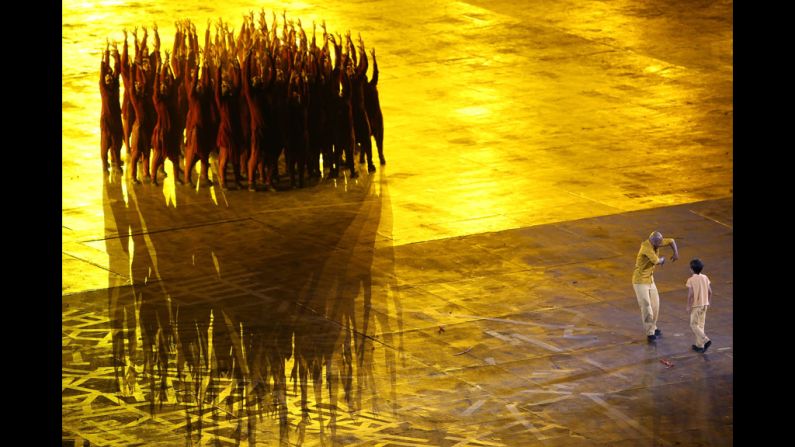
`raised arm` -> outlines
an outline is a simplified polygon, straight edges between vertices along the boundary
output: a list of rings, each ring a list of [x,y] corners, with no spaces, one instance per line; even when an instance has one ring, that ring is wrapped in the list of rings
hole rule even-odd
[[[191,24],[193,30],[189,34],[190,55],[192,58],[191,64],[198,66],[199,47],[198,42],[198,37],[197,33],[195,29],[195,25]]]
[[[350,30],[349,29],[346,35],[346,39],[348,48],[348,57],[351,58],[354,67],[358,67],[358,62],[355,48],[351,38]]]
[[[119,54],[116,41],[114,41],[113,46],[112,55],[114,59],[114,64],[113,75],[116,80],[118,80],[120,74],[121,66]]]
[[[102,58],[100,67],[99,80],[100,89],[103,90],[105,89],[104,84],[104,80],[105,76],[109,71],[108,61],[109,57],[109,50],[107,42],[106,45],[106,49],[102,53]]]
[[[328,47],[328,35],[325,31],[325,28],[324,31],[324,40],[322,48],[320,48],[320,57],[321,59],[326,58],[330,58],[330,51]]]
[[[143,36],[141,43],[141,51],[144,52],[147,50],[148,28],[144,26],[142,28],[144,33]]]
[[[334,56],[335,54],[334,62],[333,71],[338,72],[340,68],[341,60],[341,49],[340,45],[336,42],[335,37],[333,35],[329,35],[329,39],[334,47]]]
[[[299,22],[299,34],[301,37],[301,43],[300,47],[303,53],[308,51],[308,41],[307,36],[304,30],[300,25],[300,20]]]
[[[373,86],[377,86],[379,74],[378,66],[374,48],[371,48],[371,53],[373,61],[373,73],[371,81],[370,79],[370,84]]]
[[[171,59],[171,66],[176,77],[178,77],[180,72],[179,67],[179,58],[181,55],[182,44],[184,41],[180,23],[175,21],[176,30],[172,50],[173,59]]]
[[[154,51],[159,52],[160,46],[160,39],[158,31],[157,23],[153,23],[154,39]]]
[[[360,63],[358,67],[357,65],[356,76],[360,79],[366,80],[366,75],[369,65],[364,45],[363,41],[360,38],[360,45],[359,49],[361,54]]]
[[[316,24],[314,20],[313,19],[312,28],[312,34],[311,47],[313,50],[317,48],[316,41]]]
[[[172,55],[177,57],[184,41],[181,22],[177,21],[175,23],[176,32],[175,30],[175,35],[172,47]]]
[[[160,87],[162,80],[161,78],[162,70],[160,65],[156,65],[154,70],[154,87],[152,93],[152,99],[155,104],[159,103],[163,99],[160,93]]]
[[[147,40],[148,36],[148,31],[146,27],[142,27],[144,32],[143,37],[141,41],[140,46],[136,55],[136,61],[141,61],[148,56]]]
[[[129,65],[128,48],[128,34],[126,29],[127,28],[123,29],[124,38],[123,51],[121,58],[121,62],[124,69],[128,69]]]
[[[268,28],[266,20],[266,15],[264,9],[265,8],[261,8],[259,16],[259,20],[260,30],[264,35],[268,35]]]
[[[135,48],[134,61],[138,61],[139,59],[141,49],[140,47],[140,43],[138,39],[137,31],[137,27],[135,27],[133,33],[134,42]]]
[[[225,29],[226,37],[226,47],[229,52],[236,58],[237,54],[235,50],[235,44],[234,29],[231,30]]]
[[[272,9],[272,16],[271,29],[271,33],[276,33],[277,26],[277,16],[275,12],[276,11]]]
[[[216,49],[221,49],[219,48],[223,45],[222,34],[222,20],[223,19],[219,18],[218,22],[215,23],[215,34],[214,45]]]
[[[282,19],[283,17],[283,29],[282,38],[286,41],[289,34],[287,21],[286,18],[286,10],[283,10]]]

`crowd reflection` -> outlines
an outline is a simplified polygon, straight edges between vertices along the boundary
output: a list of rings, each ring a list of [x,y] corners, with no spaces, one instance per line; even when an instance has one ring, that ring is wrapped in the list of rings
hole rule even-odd
[[[395,409],[395,363],[399,348],[392,339],[392,320],[400,324],[400,307],[394,291],[394,253],[385,231],[391,231],[391,218],[385,177],[363,182],[364,192],[346,194],[354,199],[319,211],[300,213],[289,218],[278,212],[264,212],[249,218],[229,219],[234,199],[228,208],[216,205],[211,189],[173,191],[179,207],[167,206],[155,190],[126,189],[123,180],[112,175],[104,183],[106,245],[111,271],[129,273],[128,285],[117,275],[109,275],[108,302],[113,348],[112,355],[119,399],[131,399],[139,392],[148,400],[151,413],[183,411],[186,440],[191,445],[207,435],[255,444],[258,436],[278,436],[280,444],[302,443],[309,432],[335,445],[338,413],[381,412]],[[378,352],[384,352],[383,362],[374,360]],[[377,389],[387,383],[389,391]]]

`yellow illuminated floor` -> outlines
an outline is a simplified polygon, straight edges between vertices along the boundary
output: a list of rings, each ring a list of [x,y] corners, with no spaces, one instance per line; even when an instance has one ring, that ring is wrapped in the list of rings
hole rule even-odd
[[[64,439],[87,439],[94,445],[183,444],[199,441],[197,420],[205,421],[201,443],[278,445],[280,439],[299,444],[402,445],[631,445],[682,441],[724,446],[731,438],[732,332],[732,3],[652,2],[530,2],[519,7],[508,1],[362,2],[276,2],[272,7],[308,24],[325,19],[330,30],[359,32],[378,55],[387,165],[356,180],[325,181],[302,190],[273,193],[133,184],[100,173],[98,68],[105,37],[122,40],[122,29],[158,22],[164,46],[171,46],[174,19],[190,16],[202,33],[207,19],[221,16],[239,28],[241,15],[260,5],[244,2],[63,2],[63,211]],[[707,257],[719,303],[706,323],[715,330],[711,364],[701,363],[689,349],[692,338],[679,302],[688,267],[675,264],[659,273],[666,337],[653,348],[641,338],[639,314],[629,282],[637,244],[654,228],[681,240],[683,256]],[[286,398],[285,414],[265,405],[244,408],[258,376],[286,385],[284,392],[263,391],[265,399]],[[289,377],[297,358],[321,367],[322,381],[309,377],[306,400]],[[200,406],[190,391],[203,377],[183,372],[201,360],[214,378],[203,386],[207,405]],[[673,400],[687,400],[696,390],[706,397],[677,413]],[[678,363],[674,370],[658,369],[662,357]],[[280,364],[280,372],[255,370],[265,364]],[[309,419],[302,419],[301,402],[308,402]],[[162,397],[163,408],[149,407]]]

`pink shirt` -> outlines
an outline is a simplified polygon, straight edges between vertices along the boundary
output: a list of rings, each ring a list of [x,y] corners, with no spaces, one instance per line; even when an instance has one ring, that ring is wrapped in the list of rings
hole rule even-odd
[[[710,305],[709,300],[710,280],[705,274],[694,274],[686,281],[686,286],[692,290],[693,299],[692,303],[689,303],[690,307],[706,306]]]

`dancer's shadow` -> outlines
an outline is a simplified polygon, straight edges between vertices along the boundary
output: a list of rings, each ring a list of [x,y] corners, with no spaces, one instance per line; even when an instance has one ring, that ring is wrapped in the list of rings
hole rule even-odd
[[[123,351],[130,360],[124,377],[131,376],[126,387],[138,387],[150,402],[151,412],[183,408],[187,443],[199,442],[208,434],[256,443],[257,422],[270,413],[278,422],[280,443],[288,444],[292,425],[298,432],[293,442],[302,443],[308,425],[317,423],[323,439],[336,443],[337,414],[341,409],[356,415],[362,409],[362,394],[369,389],[369,411],[377,411],[378,393],[373,376],[373,342],[384,344],[394,404],[395,354],[387,312],[370,312],[374,301],[385,303],[394,283],[394,268],[374,281],[372,268],[377,241],[381,242],[380,254],[394,265],[394,253],[382,247],[392,245],[388,237],[379,236],[385,188],[362,181],[365,189],[346,193],[337,205],[325,207],[291,207],[283,211],[245,214],[237,205],[251,202],[250,196],[230,194],[221,201],[212,189],[175,188],[167,204],[160,189],[136,187],[128,192],[127,201],[120,201],[121,189],[109,184],[106,190],[106,226],[109,232],[122,227],[130,229],[107,247],[113,265],[130,264],[131,292],[127,301],[111,300],[109,309],[114,325],[114,356]],[[292,416],[290,399],[297,399],[300,413]],[[385,336],[377,340],[375,320]]]

